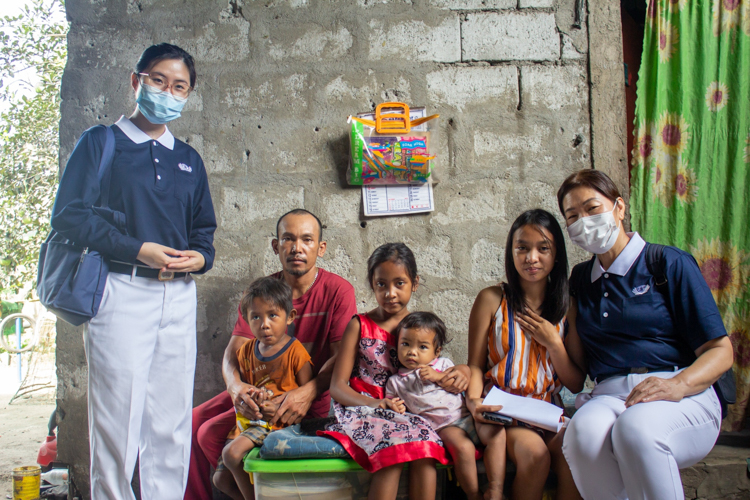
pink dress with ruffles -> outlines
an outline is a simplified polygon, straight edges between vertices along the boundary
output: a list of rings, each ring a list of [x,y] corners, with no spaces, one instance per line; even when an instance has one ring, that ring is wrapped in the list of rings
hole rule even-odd
[[[327,426],[325,431],[318,433],[337,440],[360,466],[372,473],[384,467],[426,458],[432,458],[444,464],[449,463],[449,458],[438,435],[422,417],[408,413],[402,415],[391,410],[365,406],[345,407],[334,401],[333,405],[336,422]],[[385,398],[385,388],[388,378],[396,373],[398,364],[394,336],[377,325],[365,314],[358,316],[361,326],[361,335],[358,355],[349,381],[350,387],[361,394],[377,399]]]

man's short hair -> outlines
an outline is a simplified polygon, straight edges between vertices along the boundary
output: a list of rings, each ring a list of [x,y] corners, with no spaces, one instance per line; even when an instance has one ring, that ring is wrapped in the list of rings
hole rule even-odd
[[[276,238],[279,239],[279,228],[280,224],[285,217],[289,215],[310,215],[315,219],[318,224],[319,230],[319,242],[324,240],[322,238],[323,225],[319,218],[311,212],[305,209],[298,208],[290,211],[284,214],[277,220],[276,229]]]
[[[246,289],[240,303],[240,310],[243,318],[249,323],[248,312],[253,300],[257,298],[272,304],[279,308],[284,310],[288,316],[293,308],[292,288],[284,280],[272,277],[265,277],[256,280]]]

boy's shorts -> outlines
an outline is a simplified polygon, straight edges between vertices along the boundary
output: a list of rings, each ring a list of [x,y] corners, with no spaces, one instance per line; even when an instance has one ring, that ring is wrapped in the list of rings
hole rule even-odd
[[[482,443],[477,434],[476,430],[472,416],[469,414],[444,427],[457,427],[465,431],[468,436],[475,446],[482,446]]]
[[[266,427],[268,426],[255,425],[251,425],[239,435],[242,436],[252,441],[255,445],[255,447],[261,447],[266,437],[273,429]]]
[[[265,439],[273,430],[266,426],[250,424],[248,428],[236,437],[243,436],[253,442],[256,448],[258,448],[262,446]],[[222,456],[220,454],[216,469],[217,471],[221,470],[225,470],[225,467]],[[233,441],[235,439],[230,439],[226,441],[225,445]]]

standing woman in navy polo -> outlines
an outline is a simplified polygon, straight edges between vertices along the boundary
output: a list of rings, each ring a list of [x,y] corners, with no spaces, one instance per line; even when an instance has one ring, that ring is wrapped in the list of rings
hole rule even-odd
[[[96,211],[101,196],[97,173],[105,138],[103,127],[91,128],[81,136],[62,175],[51,222],[54,229],[76,243],[96,250],[108,258],[110,271],[98,314],[85,325],[84,341],[88,364],[88,408],[91,460],[91,491],[93,499],[135,499],[130,483],[136,461],[139,455],[141,494],[143,499],[182,499],[187,477],[191,438],[191,413],[196,351],[196,286],[190,275],[204,273],[212,267],[214,256],[213,239],[216,223],[203,160],[193,148],[175,138],[165,124],[178,117],[197,79],[193,59],[187,52],[171,44],[149,46],[142,54],[130,79],[138,107],[129,118],[122,117],[114,124],[115,148],[109,192],[109,208],[124,215],[124,227],[119,227]]]
[[[558,191],[558,201],[572,242],[595,255],[591,260],[575,267],[571,276],[571,308],[568,315],[570,328],[566,344],[570,355],[579,366],[586,367],[596,385],[590,395],[579,395],[576,401],[577,410],[565,434],[563,451],[579,490],[585,499],[602,500],[610,499],[657,500],[684,498],[679,469],[695,464],[709,453],[718,437],[721,421],[720,404],[712,385],[732,365],[733,351],[715,302],[697,264],[690,254],[673,247],[664,247],[668,291],[657,290],[646,263],[646,242],[636,233],[626,233],[623,226],[625,204],[612,180],[599,170],[583,170],[568,177]]]

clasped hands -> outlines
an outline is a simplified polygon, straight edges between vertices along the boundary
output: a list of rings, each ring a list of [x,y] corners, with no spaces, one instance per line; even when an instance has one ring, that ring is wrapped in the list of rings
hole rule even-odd
[[[272,425],[280,424],[284,426],[293,425],[300,422],[307,413],[315,396],[314,384],[307,384],[275,397],[268,390],[243,383],[235,394],[230,390],[236,411],[250,420],[263,420]]]
[[[205,258],[201,253],[193,250],[177,250],[166,246],[151,242],[145,242],[141,247],[138,254],[137,259],[152,268],[164,271],[183,272],[196,272],[202,270],[205,265]]]
[[[237,413],[250,420],[268,420],[268,417],[272,417],[278,405],[272,404],[272,392],[265,389],[246,384],[234,399],[234,405]],[[268,413],[273,406],[273,413]]]

